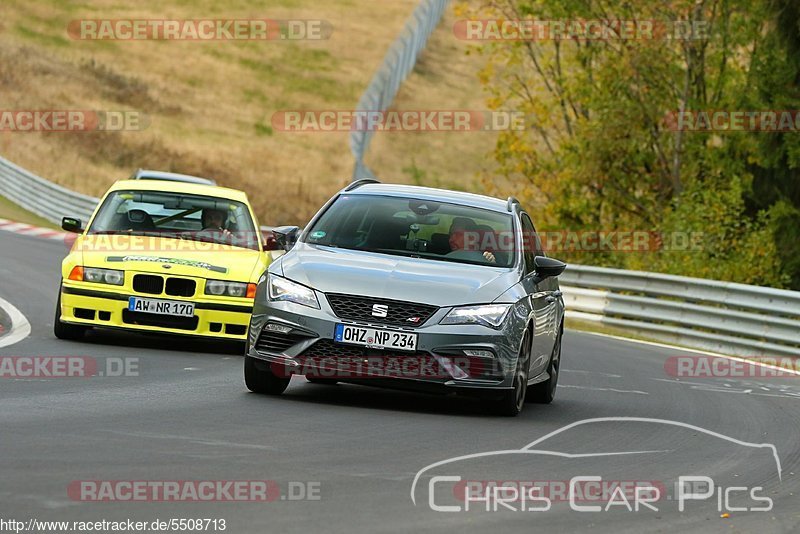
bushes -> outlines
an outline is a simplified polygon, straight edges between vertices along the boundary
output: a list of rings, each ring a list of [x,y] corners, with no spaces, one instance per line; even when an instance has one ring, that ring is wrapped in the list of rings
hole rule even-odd
[[[666,236],[700,234],[700,246],[689,250],[661,249],[644,253],[569,250],[556,253],[569,261],[800,289],[800,144],[797,131],[784,134],[742,130],[698,131],[681,127],[676,118],[679,112],[800,110],[800,59],[792,51],[800,46],[797,25],[779,23],[786,10],[777,5],[734,0],[722,3],[657,3],[635,0],[606,13],[596,4],[577,0],[503,0],[469,15],[473,18],[531,18],[541,20],[656,20],[668,27],[670,21],[682,20],[701,25],[706,30],[690,39],[643,39],[494,41],[480,47],[488,62],[481,76],[493,108],[526,112],[529,120],[526,130],[503,132],[494,150],[498,173],[511,180],[537,218],[539,230],[646,231]]]

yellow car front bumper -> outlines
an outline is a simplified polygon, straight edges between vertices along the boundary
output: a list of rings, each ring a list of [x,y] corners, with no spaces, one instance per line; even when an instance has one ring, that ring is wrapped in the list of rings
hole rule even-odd
[[[138,331],[188,335],[246,341],[248,326],[252,309],[252,303],[246,303],[247,299],[228,299],[229,302],[194,297],[189,299],[169,296],[149,295],[112,291],[105,286],[100,290],[87,283],[71,283],[65,281],[61,289],[61,321],[66,323],[109,328],[119,328]],[[178,301],[192,302],[195,306],[194,317],[177,317],[128,311],[128,300],[132,296]]]

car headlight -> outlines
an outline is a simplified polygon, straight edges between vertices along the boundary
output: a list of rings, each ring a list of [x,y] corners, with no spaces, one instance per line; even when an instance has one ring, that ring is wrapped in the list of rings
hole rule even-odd
[[[453,308],[439,323],[445,325],[466,324],[480,324],[494,328],[498,328],[503,322],[512,304],[493,304],[491,305],[465,306]]]
[[[218,280],[207,280],[205,286],[205,294],[216,296],[224,296],[254,298],[256,291],[256,284],[239,282],[230,282]]]
[[[83,267],[82,272],[83,270],[82,280],[84,281],[96,283],[102,283],[121,286],[124,282],[124,271],[119,270]]]
[[[294,282],[287,279],[270,274],[268,282],[269,290],[269,299],[273,301],[287,301],[292,302],[317,309],[321,309],[319,303],[313,290],[307,287]]]

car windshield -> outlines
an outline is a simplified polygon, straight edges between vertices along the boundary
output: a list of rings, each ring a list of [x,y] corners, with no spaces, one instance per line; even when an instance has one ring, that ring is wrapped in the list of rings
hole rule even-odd
[[[306,244],[359,250],[444,261],[501,267],[512,267],[515,261],[513,241],[513,220],[511,215],[478,208],[428,200],[362,194],[352,195],[340,195],[308,231],[305,238]]]
[[[259,243],[252,218],[246,204],[224,198],[158,191],[132,190],[112,192],[105,200],[88,230],[88,234],[109,234],[148,235],[198,241],[205,241],[258,250]]]

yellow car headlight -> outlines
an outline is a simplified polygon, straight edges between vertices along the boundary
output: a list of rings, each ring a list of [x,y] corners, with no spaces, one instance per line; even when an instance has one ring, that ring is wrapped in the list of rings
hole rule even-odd
[[[120,270],[106,269],[77,266],[72,269],[69,278],[70,280],[83,281],[95,283],[102,283],[120,286],[124,284],[124,271]]]
[[[205,287],[205,294],[216,296],[228,296],[240,298],[254,298],[256,291],[256,284],[240,282],[230,282],[218,280],[207,280]]]

